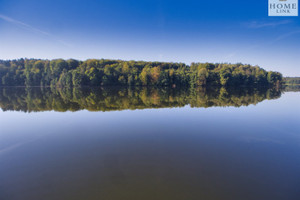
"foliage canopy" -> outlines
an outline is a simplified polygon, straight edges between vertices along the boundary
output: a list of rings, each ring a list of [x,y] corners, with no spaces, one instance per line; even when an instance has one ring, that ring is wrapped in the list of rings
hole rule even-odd
[[[275,85],[279,85],[282,81],[282,75],[277,72],[267,71],[257,66],[246,65],[238,63],[237,64],[215,63],[193,63],[189,66],[183,63],[152,62],[136,61],[109,60],[105,59],[91,59],[84,61],[80,61],[72,59],[67,60],[59,59],[51,60],[29,59],[20,59],[16,60],[0,60],[0,86],[44,86],[67,87],[120,85],[125,86],[196,86],[211,85],[234,86],[239,86],[243,85],[247,86],[260,85],[258,86]]]

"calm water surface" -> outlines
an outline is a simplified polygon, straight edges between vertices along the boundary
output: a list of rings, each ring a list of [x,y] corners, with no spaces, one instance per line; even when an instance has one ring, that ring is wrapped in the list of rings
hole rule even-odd
[[[0,88],[0,131],[0,200],[96,200],[100,199],[109,200],[200,200],[300,200],[300,105],[300,93],[269,90],[242,89],[231,91],[224,89],[133,89],[89,89],[59,90],[35,88]]]

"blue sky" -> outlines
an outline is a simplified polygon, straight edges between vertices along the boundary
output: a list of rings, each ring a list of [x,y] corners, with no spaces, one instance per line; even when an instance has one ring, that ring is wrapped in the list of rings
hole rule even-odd
[[[235,0],[216,0],[212,1],[202,0],[101,0],[0,0],[0,59],[12,59],[24,57],[31,58],[72,58],[84,60],[90,58],[102,58],[132,60],[161,61],[184,62],[188,64],[192,62],[229,62],[233,63],[240,62],[258,65],[268,70],[280,71],[286,76],[300,76],[300,17],[268,17],[268,0],[251,0],[247,1]]]

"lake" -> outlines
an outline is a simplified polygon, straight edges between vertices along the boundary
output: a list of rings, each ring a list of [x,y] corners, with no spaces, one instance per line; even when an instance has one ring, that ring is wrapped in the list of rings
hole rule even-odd
[[[237,89],[215,88],[98,88],[66,89],[9,87],[0,89],[0,168],[0,200],[7,200],[72,200],[96,200],[100,199],[111,200],[185,200],[278,200],[300,200],[300,105],[300,89],[291,89],[241,88]]]

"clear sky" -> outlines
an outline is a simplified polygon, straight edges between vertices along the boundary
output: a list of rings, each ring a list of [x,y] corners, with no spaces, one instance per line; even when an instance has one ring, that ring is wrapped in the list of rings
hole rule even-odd
[[[29,0],[0,0],[0,59],[31,58],[43,58],[47,59],[60,58],[72,58],[84,60],[90,58],[101,58],[131,60],[162,61],[184,62],[188,64],[192,62],[229,62],[233,63],[240,62],[249,64],[258,65],[268,70],[280,71],[286,76],[300,76],[300,17],[268,17],[268,0],[186,0],[182,1],[176,0]]]

